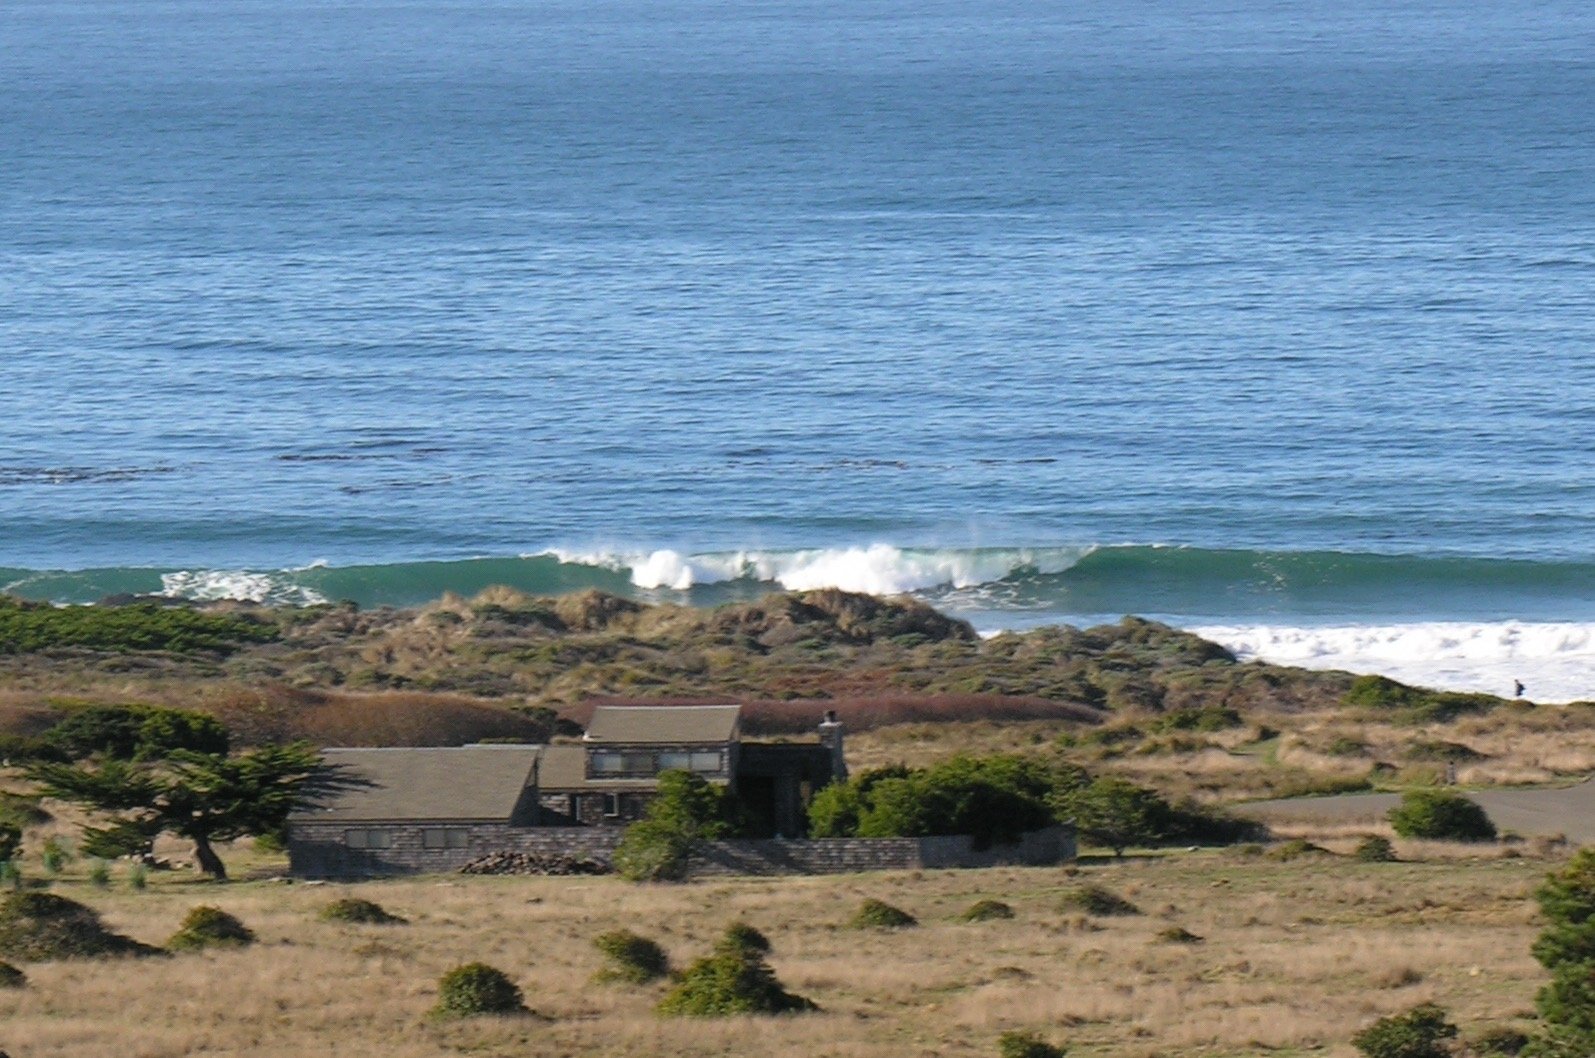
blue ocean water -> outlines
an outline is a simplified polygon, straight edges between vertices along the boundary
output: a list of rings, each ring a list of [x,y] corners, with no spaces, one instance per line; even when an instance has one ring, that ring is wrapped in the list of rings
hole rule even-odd
[[[1394,636],[1408,655],[1508,651],[1500,665],[1556,657],[1589,685],[1595,624],[1595,8],[1569,1],[1329,2],[743,0],[7,0],[0,26],[0,585],[36,597],[83,601],[121,590],[403,603],[505,580],[536,591],[593,586],[706,603],[785,585],[919,591],[989,627],[1137,611],[1231,631],[1230,641],[1354,662]],[[1440,627],[1453,647],[1412,645],[1411,629]]]

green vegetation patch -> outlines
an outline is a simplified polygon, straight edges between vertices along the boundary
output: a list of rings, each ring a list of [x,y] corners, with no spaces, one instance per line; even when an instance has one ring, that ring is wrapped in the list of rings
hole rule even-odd
[[[676,983],[657,1006],[658,1013],[668,1016],[717,1017],[752,1014],[787,1014],[818,1010],[811,1000],[785,991],[764,957],[765,951],[734,926],[716,947],[713,954],[696,962],[681,974]],[[760,940],[765,938],[754,930]]]
[[[1015,1030],[1002,1033],[998,1041],[998,1058],[1062,1058],[1067,1053],[1065,1048],[1053,1044],[1033,1032]]]
[[[502,971],[483,963],[476,962],[455,967],[441,977],[439,983],[439,999],[432,1012],[434,1017],[444,1019],[484,1015],[497,1015],[525,1013],[523,993]]]
[[[1067,911],[1074,911],[1100,917],[1132,916],[1141,914],[1140,908],[1128,900],[1100,885],[1088,884],[1066,893],[1060,900],[1060,908]]]
[[[361,898],[347,897],[335,900],[322,908],[318,913],[318,918],[324,921],[371,925],[392,925],[405,924],[407,919],[389,912],[376,902]]]
[[[159,954],[159,950],[111,931],[105,927],[93,909],[58,895],[33,891],[11,893],[0,901],[0,956],[25,961],[36,961],[113,956],[141,956]]]
[[[603,933],[594,938],[594,946],[609,959],[609,965],[599,972],[595,979],[601,982],[618,982],[645,984],[667,975],[669,971],[668,955],[657,942],[628,930],[620,929]]]
[[[901,909],[877,899],[870,898],[863,901],[859,908],[848,922],[849,927],[855,929],[898,929],[918,926],[917,918]]]
[[[178,931],[164,945],[169,951],[192,951],[215,947],[243,947],[252,944],[255,939],[254,933],[233,915],[214,906],[202,905],[191,909],[184,919]]]
[[[765,954],[772,950],[771,942],[763,932],[744,922],[737,922],[728,926],[717,945],[717,950],[727,950],[747,951]]]
[[[1392,843],[1384,837],[1375,835],[1364,838],[1358,845],[1354,854],[1356,859],[1363,862],[1395,862],[1397,858]]]
[[[1353,1037],[1352,1042],[1368,1058],[1449,1058],[1452,1052],[1446,1041],[1458,1035],[1458,1028],[1448,1020],[1445,1010],[1428,1002],[1405,1013],[1382,1018]]]
[[[274,627],[246,617],[204,612],[181,606],[169,606],[148,602],[117,606],[59,606],[28,602],[0,595],[0,654],[31,653],[64,647],[77,647],[116,652],[149,651],[230,653],[245,644],[272,640],[278,635]]]
[[[1387,819],[1400,837],[1471,842],[1493,841],[1497,836],[1496,827],[1479,805],[1462,795],[1449,790],[1422,789],[1405,792],[1400,804],[1390,810]]]
[[[1014,912],[1011,906],[1001,901],[990,899],[983,899],[972,905],[959,916],[961,920],[967,922],[979,922],[1008,919],[1014,918]]]

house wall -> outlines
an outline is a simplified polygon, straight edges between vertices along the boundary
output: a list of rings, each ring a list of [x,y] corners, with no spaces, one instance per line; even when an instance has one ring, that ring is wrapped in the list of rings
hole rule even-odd
[[[290,871],[303,877],[338,877],[449,872],[489,853],[504,851],[590,858],[609,863],[624,830],[618,827],[512,827],[503,823],[465,823],[453,825],[466,834],[463,848],[425,849],[424,831],[445,825],[406,823],[364,825],[296,822],[289,826]],[[693,875],[845,873],[874,870],[1056,864],[1075,858],[1074,830],[1059,826],[1025,834],[1018,843],[978,849],[968,836],[917,838],[831,838],[788,841],[736,839],[701,843],[691,859]],[[347,829],[380,829],[391,831],[392,845],[382,849],[353,849],[344,844]]]

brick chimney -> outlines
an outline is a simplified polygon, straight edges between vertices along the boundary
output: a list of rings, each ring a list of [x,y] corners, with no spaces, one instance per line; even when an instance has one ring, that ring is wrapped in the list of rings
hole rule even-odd
[[[820,743],[830,750],[832,765],[832,776],[834,781],[846,781],[848,774],[844,752],[844,726],[838,719],[835,710],[828,710],[818,728]]]

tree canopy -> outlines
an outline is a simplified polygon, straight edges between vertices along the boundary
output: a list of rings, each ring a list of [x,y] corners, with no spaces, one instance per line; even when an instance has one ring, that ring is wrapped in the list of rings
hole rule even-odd
[[[197,868],[215,878],[224,879],[227,872],[212,843],[279,830],[290,812],[302,804],[312,802],[344,782],[322,763],[318,752],[306,743],[262,747],[233,756],[176,749],[160,759],[126,760],[109,757],[77,764],[37,763],[28,772],[49,796],[80,803],[113,816],[112,829],[131,826],[149,834],[169,832],[194,842]]]

